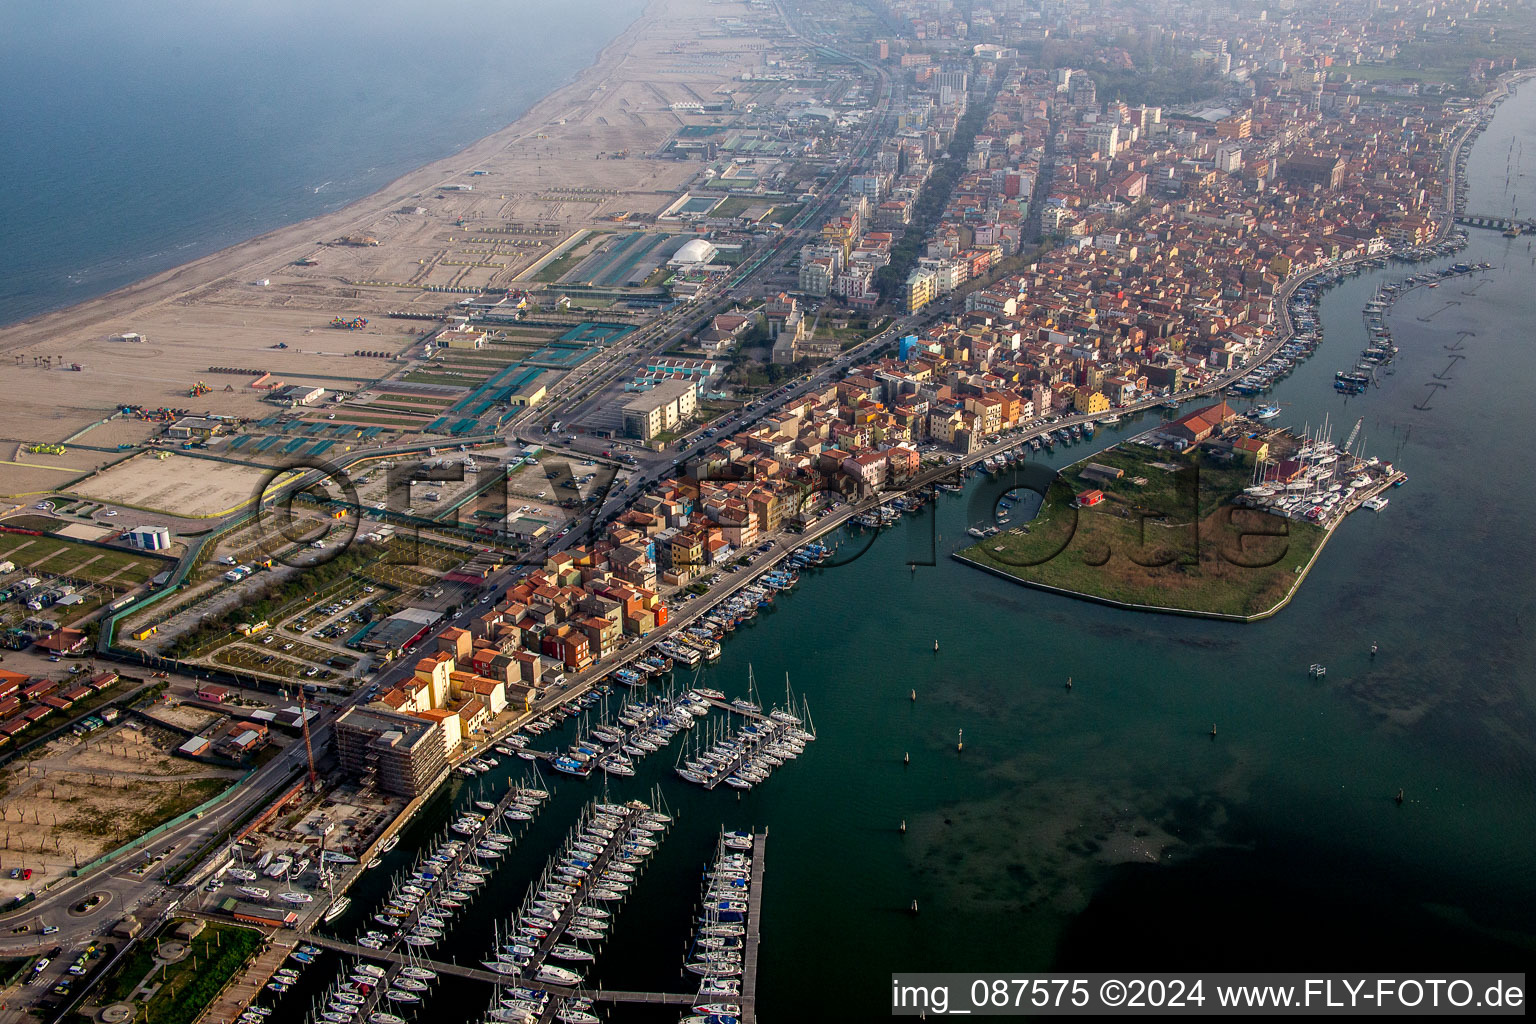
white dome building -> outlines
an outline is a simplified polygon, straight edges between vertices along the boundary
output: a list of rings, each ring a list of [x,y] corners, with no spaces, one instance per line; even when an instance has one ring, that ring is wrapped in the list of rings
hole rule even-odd
[[[710,263],[718,253],[718,249],[705,239],[695,238],[682,245],[668,262],[668,266],[679,267],[691,267],[700,266]]]

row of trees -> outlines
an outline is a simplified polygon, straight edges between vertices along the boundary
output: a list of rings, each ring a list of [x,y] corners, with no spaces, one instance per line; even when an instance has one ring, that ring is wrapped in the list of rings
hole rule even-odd
[[[907,278],[915,267],[928,236],[942,215],[955,185],[964,172],[966,161],[974,146],[974,140],[989,115],[995,96],[994,90],[981,102],[970,108],[957,125],[955,134],[948,147],[946,158],[936,161],[932,172],[913,208],[912,217],[901,239],[892,246],[891,261],[876,273],[874,283],[882,301],[889,302],[901,296]]]
[[[229,610],[203,619],[196,628],[177,638],[166,651],[167,657],[178,658],[197,654],[211,642],[230,633],[238,623],[273,620],[293,611],[301,601],[350,576],[383,557],[382,549],[371,549],[359,544],[346,549],[331,559],[315,566],[304,568],[282,580],[274,580]]]

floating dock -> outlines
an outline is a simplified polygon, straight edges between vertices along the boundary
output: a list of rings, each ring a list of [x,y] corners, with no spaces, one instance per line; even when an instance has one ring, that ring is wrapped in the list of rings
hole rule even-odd
[[[742,1024],[756,1024],[755,998],[757,983],[757,964],[760,939],[763,876],[767,833],[754,834],[746,933],[744,947],[743,968],[740,1005]]]

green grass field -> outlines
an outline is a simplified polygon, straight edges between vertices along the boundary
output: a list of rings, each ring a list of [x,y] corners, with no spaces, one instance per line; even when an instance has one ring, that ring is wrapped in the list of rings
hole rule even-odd
[[[110,579],[112,583],[126,587],[141,583],[168,567],[168,563],[123,551],[110,550],[55,537],[35,537],[18,534],[0,534],[0,560],[16,561],[17,566],[58,575],[68,575],[94,582]]]
[[[1130,446],[1102,452],[1065,470],[1050,487],[1039,515],[1023,528],[1016,526],[958,552],[963,558],[1027,582],[1127,604],[1246,617],[1268,612],[1287,596],[1326,535],[1322,528],[1232,506],[1227,501],[1247,483],[1247,469],[1197,466],[1191,459]],[[1109,483],[1081,477],[1089,462],[1122,470],[1125,476]],[[1074,495],[1091,487],[1105,491],[1106,501],[1089,508],[1073,508]],[[1153,462],[1178,467],[1177,472],[1153,466]]]
[[[576,250],[565,253],[553,259],[532,276],[535,282],[551,283],[556,281],[575,266],[584,255],[579,256]]]
[[[1379,65],[1358,65],[1346,67],[1341,70],[1353,79],[1372,82],[1386,82],[1408,80],[1442,83],[1458,82],[1466,78],[1466,67],[1417,67],[1390,63]]]
[[[110,984],[109,994],[115,1002],[127,1000],[142,989],[155,986],[147,1003],[136,1003],[134,1021],[158,1024],[193,1024],[231,979],[256,955],[263,941],[263,934],[252,929],[231,925],[210,923],[191,943],[188,957],[176,963],[157,967],[152,955],[153,946],[145,942],[129,956]]]

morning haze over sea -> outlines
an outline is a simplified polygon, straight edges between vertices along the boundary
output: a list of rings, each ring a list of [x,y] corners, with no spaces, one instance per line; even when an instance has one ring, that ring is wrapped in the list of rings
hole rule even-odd
[[[574,0],[556,5],[459,0],[442,3],[370,2],[360,17],[355,4],[205,4],[153,0],[129,5],[79,3],[6,5],[0,19],[0,175],[10,195],[0,218],[0,325],[94,297],[278,227],[335,210],[514,121],[527,107],[578,72],[642,11],[641,0]]]

